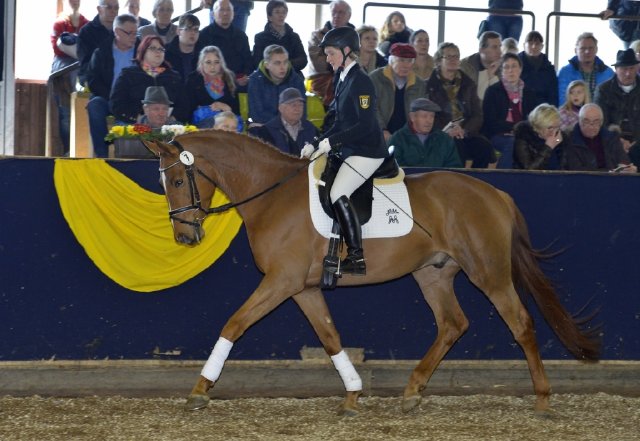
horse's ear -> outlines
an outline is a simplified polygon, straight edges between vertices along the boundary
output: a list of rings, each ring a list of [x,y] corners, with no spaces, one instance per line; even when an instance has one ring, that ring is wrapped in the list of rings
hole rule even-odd
[[[147,149],[152,152],[155,156],[160,157],[162,152],[169,153],[171,147],[163,142],[155,140],[141,140]]]

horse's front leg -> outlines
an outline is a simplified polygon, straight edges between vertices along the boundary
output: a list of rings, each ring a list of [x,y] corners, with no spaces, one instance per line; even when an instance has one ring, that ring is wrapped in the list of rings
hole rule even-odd
[[[233,345],[249,327],[268,314],[286,299],[301,291],[302,286],[298,287],[284,277],[270,276],[266,274],[258,287],[242,306],[231,316],[221,331],[220,336],[203,368],[199,378],[192,390],[185,406],[185,410],[196,410],[204,408],[208,405],[209,399],[208,391],[212,388],[219,377]]]
[[[358,374],[345,351],[342,349],[340,337],[337,331],[321,290],[316,287],[308,288],[294,296],[293,298],[306,316],[321,342],[326,352],[330,356],[344,383],[346,391],[346,398],[337,411],[339,415],[354,416],[358,413],[357,401],[362,392],[362,382]]]

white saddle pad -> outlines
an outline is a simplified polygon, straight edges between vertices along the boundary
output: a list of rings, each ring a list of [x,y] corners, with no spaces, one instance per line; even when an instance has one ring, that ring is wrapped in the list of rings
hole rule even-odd
[[[362,226],[362,238],[398,237],[408,234],[411,230],[413,225],[411,208],[407,189],[404,183],[404,171],[400,168],[400,176],[390,179],[374,179],[372,212],[370,220]],[[318,192],[318,185],[321,185],[320,176],[326,163],[326,157],[322,157],[310,164],[308,169],[309,183],[310,213],[314,226],[319,233],[326,238],[330,239],[333,221],[324,211],[321,205]]]

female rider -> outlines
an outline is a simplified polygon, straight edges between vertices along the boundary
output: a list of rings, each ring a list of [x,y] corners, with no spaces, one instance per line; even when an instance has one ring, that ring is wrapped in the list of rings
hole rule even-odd
[[[349,198],[376,170],[388,154],[382,131],[376,119],[376,100],[374,87],[368,75],[362,70],[357,62],[357,53],[359,49],[359,37],[356,31],[349,27],[339,27],[331,30],[324,37],[320,45],[327,57],[327,62],[332,66],[335,73],[334,80],[335,98],[331,105],[336,117],[333,126],[324,133],[317,150],[309,143],[303,148],[301,156],[315,158],[330,151],[332,147],[339,152],[342,161],[330,193],[330,198],[347,247],[347,257],[340,262],[340,273],[359,275],[366,275],[366,267],[363,254],[360,222]]]

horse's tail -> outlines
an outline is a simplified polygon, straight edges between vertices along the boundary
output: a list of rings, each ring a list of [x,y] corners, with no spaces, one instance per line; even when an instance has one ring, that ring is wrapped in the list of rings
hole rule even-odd
[[[539,263],[547,257],[542,253],[532,248],[525,219],[519,209],[513,204],[514,217],[512,235],[512,278],[517,291],[523,294],[529,293],[534,299],[545,319],[564,345],[577,359],[588,360],[599,360],[601,347],[600,326],[588,327],[588,323],[595,315],[597,311],[585,317],[573,317],[562,305],[552,284],[543,272]]]

